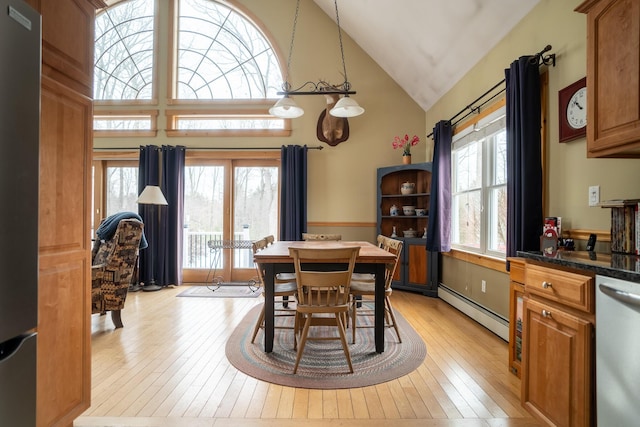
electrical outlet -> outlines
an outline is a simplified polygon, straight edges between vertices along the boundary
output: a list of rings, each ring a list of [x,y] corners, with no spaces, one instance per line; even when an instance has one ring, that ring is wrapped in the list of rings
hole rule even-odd
[[[600,201],[600,187],[598,186],[590,186],[589,189],[589,206],[598,206],[598,205]]]
[[[486,291],[486,282],[487,281],[483,280],[481,282],[481,290],[484,294]]]

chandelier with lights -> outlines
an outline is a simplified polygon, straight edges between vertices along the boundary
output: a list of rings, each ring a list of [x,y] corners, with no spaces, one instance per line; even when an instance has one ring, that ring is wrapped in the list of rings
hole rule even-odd
[[[277,92],[278,95],[283,95],[284,97],[277,101],[275,105],[269,109],[270,114],[282,118],[296,118],[304,115],[304,110],[298,106],[291,96],[298,95],[337,95],[342,96],[335,105],[329,112],[332,116],[339,117],[354,117],[362,114],[364,110],[350,95],[357,94],[351,88],[347,75],[339,16],[338,11],[337,0],[334,0],[335,9],[344,79],[343,83],[336,85],[323,81],[314,82],[310,81],[306,82],[294,90],[289,82],[289,75],[299,9],[300,0],[297,0],[295,13],[290,47],[287,64],[287,77],[282,87],[282,91]]]

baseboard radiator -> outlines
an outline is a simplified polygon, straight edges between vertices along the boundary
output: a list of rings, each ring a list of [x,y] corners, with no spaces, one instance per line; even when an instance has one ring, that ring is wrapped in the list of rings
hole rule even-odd
[[[438,297],[485,327],[504,340],[508,342],[509,338],[509,324],[508,320],[489,310],[461,294],[441,283],[438,288]]]

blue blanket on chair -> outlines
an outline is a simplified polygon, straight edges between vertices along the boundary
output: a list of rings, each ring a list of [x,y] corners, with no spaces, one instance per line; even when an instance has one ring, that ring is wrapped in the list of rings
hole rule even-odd
[[[131,212],[120,212],[112,215],[103,220],[96,232],[99,239],[104,240],[108,240],[112,238],[116,231],[119,223],[122,219],[136,219],[143,222],[141,217],[137,213]],[[145,237],[144,230],[143,231],[139,249],[144,249],[148,247],[148,243]]]

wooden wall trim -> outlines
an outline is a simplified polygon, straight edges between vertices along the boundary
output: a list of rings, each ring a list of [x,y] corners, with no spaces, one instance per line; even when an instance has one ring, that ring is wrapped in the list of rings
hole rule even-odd
[[[308,221],[307,224],[308,226],[319,227],[376,227],[377,224],[374,222],[328,222],[312,221]]]
[[[489,257],[481,254],[460,251],[453,249],[449,252],[442,252],[442,256],[450,257],[456,259],[467,262],[497,271],[506,273],[506,260]]]

